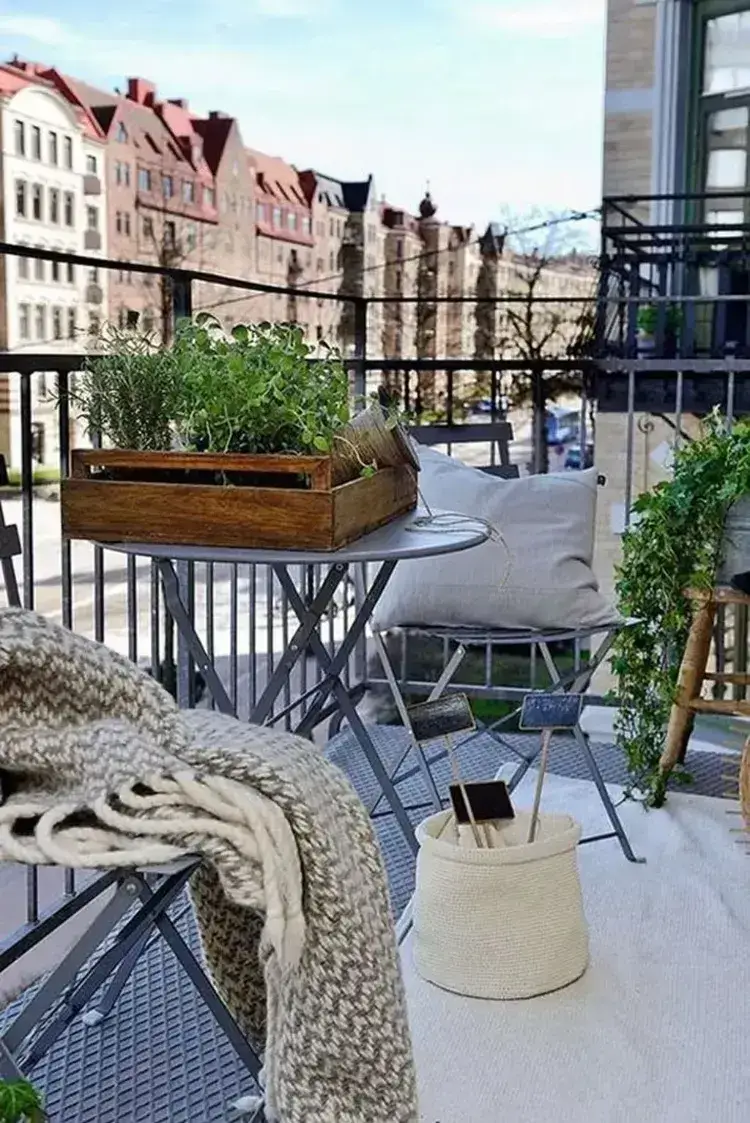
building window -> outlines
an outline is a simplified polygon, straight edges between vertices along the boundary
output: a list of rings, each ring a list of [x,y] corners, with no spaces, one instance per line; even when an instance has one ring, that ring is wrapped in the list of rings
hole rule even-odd
[[[59,189],[51,188],[49,192],[49,222],[53,224],[59,224],[60,220],[60,194]]]
[[[100,318],[98,312],[91,311],[89,314],[89,333],[92,335],[98,335],[100,330]]]
[[[44,340],[46,333],[46,305],[37,305],[35,315],[35,338],[38,340]]]
[[[153,218],[144,215],[142,227],[144,238],[153,239],[154,235]]]
[[[138,188],[140,191],[149,192],[151,191],[152,179],[150,170],[145,168],[139,168],[138,173]]]
[[[27,186],[24,180],[16,180],[16,215],[19,217],[26,217],[27,213]]]
[[[191,223],[185,228],[185,247],[187,252],[191,252],[195,249],[197,242],[196,227]]]
[[[173,197],[174,193],[174,184],[173,177],[169,175],[162,175],[162,189],[164,198],[168,199]]]
[[[166,221],[164,225],[164,243],[166,248],[173,249],[176,247],[176,226],[174,221]]]
[[[75,283],[75,267],[73,263],[67,263],[67,281],[70,285]]]
[[[116,233],[121,234],[122,232],[122,212],[118,211],[116,213],[116,221],[115,223]]]
[[[204,205],[205,205],[211,208],[215,208],[216,202],[216,193],[214,187],[204,187]]]
[[[66,135],[63,142],[64,160],[64,164],[67,169],[73,169],[73,145],[72,138]]]
[[[53,260],[51,263],[51,278],[52,282],[58,283],[60,280],[60,262]]]
[[[76,309],[72,307],[68,309],[67,320],[67,333],[70,340],[74,339],[76,334]]]
[[[309,236],[311,233],[311,220],[309,216],[304,216],[302,220],[302,230],[304,234]]]
[[[19,335],[22,340],[30,340],[30,306],[27,304],[21,304],[19,307]]]
[[[127,132],[123,123],[119,122],[116,134],[116,140],[121,143],[127,142],[128,136]]]
[[[266,205],[261,203],[262,204],[258,204],[257,211],[257,219],[259,223],[266,223],[267,219],[267,209]]]
[[[92,284],[98,284],[99,276],[98,267],[91,267],[89,270],[89,282]]]
[[[329,233],[330,237],[334,237],[336,230],[334,218],[330,218]]]
[[[335,261],[334,254],[332,251],[329,256],[329,271],[333,271],[335,267]]]
[[[182,198],[184,203],[191,204],[195,202],[195,185],[193,181],[185,180],[182,184]]]
[[[15,154],[22,157],[26,155],[26,134],[24,122],[17,119],[14,122]]]
[[[274,227],[280,227],[282,223],[282,213],[281,208],[277,207],[273,207],[273,223]]]
[[[96,155],[86,155],[86,172],[89,174],[96,175],[98,171],[98,165]]]
[[[93,231],[98,231],[99,227],[99,213],[98,208],[91,206],[86,207],[87,223],[87,229]]]
[[[322,258],[317,258],[316,268],[318,273],[322,273],[324,269],[324,262]]]
[[[123,212],[123,231],[126,236],[129,237],[131,233],[131,229],[130,212]]]
[[[290,231],[296,231],[297,227],[297,223],[298,217],[295,212],[288,212],[287,219],[288,227]]]
[[[45,279],[45,261],[41,258],[35,258],[35,279],[42,281]],[[36,249],[43,250],[43,246],[37,246]]]
[[[49,134],[49,163],[56,167],[58,163],[58,137],[56,132],[52,131]]]
[[[62,309],[58,307],[54,307],[52,313],[52,334],[54,340],[61,340],[63,336]]]
[[[74,195],[70,192],[66,192],[64,198],[64,221],[66,226],[70,227],[74,227]]]
[[[37,126],[32,126],[31,131],[31,157],[36,160],[41,160],[41,129]]]
[[[126,327],[132,329],[137,328],[139,320],[139,314],[138,310],[128,309],[126,311]]]
[[[31,211],[32,217],[36,220],[42,220],[43,214],[42,186],[38,184],[33,184],[31,193],[32,199],[32,204]]]
[[[396,242],[396,255],[397,259],[401,259],[403,256],[403,240],[399,238]]]
[[[27,279],[29,275],[29,259],[25,257],[19,257],[17,260],[17,274],[19,279]]]

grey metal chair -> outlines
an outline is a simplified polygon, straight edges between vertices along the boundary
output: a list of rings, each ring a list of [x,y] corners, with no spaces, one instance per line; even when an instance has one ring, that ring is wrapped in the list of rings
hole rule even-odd
[[[120,868],[103,873],[48,912],[0,944],[0,975],[96,900],[107,898],[90,924],[0,1035],[0,1076],[16,1080],[39,1063],[78,1015],[90,1026],[98,1025],[110,1014],[137,963],[155,937],[164,939],[257,1087],[262,1061],[247,1041],[167,911],[179,900],[200,859],[188,856],[161,869]],[[0,562],[8,605],[23,606],[13,560],[23,553],[17,528],[6,524],[0,500]],[[255,1123],[266,1123],[262,1107],[249,1117]],[[96,1005],[88,1005],[104,986],[103,994]],[[4,460],[0,456],[0,484],[5,474]]]

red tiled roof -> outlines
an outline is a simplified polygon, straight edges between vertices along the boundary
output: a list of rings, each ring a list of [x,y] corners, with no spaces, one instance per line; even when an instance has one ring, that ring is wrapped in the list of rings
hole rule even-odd
[[[0,96],[11,96],[27,86],[38,86],[54,90],[63,96],[74,109],[76,114],[89,138],[101,141],[104,139],[104,133],[90,109],[71,93],[64,78],[54,69],[42,64],[16,58],[7,64],[0,66]]]
[[[298,172],[294,167],[279,157],[273,157],[251,149],[247,149],[248,162],[255,173],[257,183],[261,197],[283,204],[291,204],[309,211],[309,206],[301,186]]]

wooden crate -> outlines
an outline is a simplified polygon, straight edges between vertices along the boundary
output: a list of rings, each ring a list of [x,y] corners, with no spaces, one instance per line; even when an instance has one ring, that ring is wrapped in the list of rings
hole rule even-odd
[[[62,532],[67,539],[84,539],[105,543],[123,541],[221,547],[334,550],[415,508],[417,500],[416,474],[410,465],[384,468],[371,476],[332,487],[330,458],[324,456],[252,455],[101,450],[75,450],[72,454],[72,475],[61,483]],[[191,482],[190,473],[231,473],[234,480],[243,475],[293,476],[304,477],[307,486],[277,486],[235,485],[218,482]],[[174,473],[184,474],[184,480],[173,481]]]

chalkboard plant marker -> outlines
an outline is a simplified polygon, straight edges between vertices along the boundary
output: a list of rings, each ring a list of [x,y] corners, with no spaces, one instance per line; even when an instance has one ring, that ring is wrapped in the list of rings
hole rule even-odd
[[[545,729],[542,733],[541,741],[542,745],[534,800],[527,843],[534,843],[538,822],[541,799],[547,764],[552,733],[552,729]]]
[[[466,813],[469,819],[475,843],[478,849],[484,848],[479,830],[464,782],[461,777],[456,753],[451,734],[446,734],[445,739],[454,779],[460,790]],[[488,839],[488,844],[491,849],[491,843]]]

